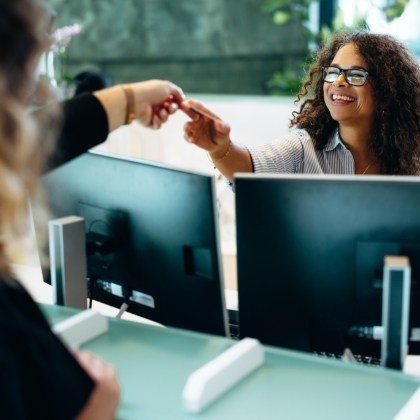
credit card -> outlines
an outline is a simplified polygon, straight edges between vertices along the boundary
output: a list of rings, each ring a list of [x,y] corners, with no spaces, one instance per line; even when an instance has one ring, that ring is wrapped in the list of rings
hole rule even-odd
[[[207,118],[211,120],[220,120],[220,118],[208,112],[188,103],[182,102],[180,103],[180,107],[184,112],[190,110],[191,110],[198,114]]]

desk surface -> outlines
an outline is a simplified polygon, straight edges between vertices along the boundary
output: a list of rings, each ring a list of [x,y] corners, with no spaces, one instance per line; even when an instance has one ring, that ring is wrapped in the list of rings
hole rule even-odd
[[[415,378],[381,368],[348,365],[338,361],[321,359],[310,355],[265,346],[266,361],[264,366],[252,374],[199,415],[193,415],[184,411],[182,403],[182,391],[189,374],[231,346],[234,342],[228,339],[181,330],[144,325],[110,318],[109,333],[91,341],[84,347],[117,366],[123,392],[123,401],[118,415],[119,419],[251,419],[351,419],[391,419],[420,385],[420,381]],[[67,308],[43,305],[43,309],[51,323],[57,323],[78,311]]]

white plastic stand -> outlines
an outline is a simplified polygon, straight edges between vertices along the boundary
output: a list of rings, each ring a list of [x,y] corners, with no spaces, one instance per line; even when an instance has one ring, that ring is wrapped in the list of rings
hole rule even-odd
[[[49,243],[51,274],[51,281],[53,288],[53,303],[59,305],[68,306],[80,309],[87,309],[87,275],[86,254],[85,231],[85,222],[83,218],[76,216],[69,216],[53,220],[49,222]]]
[[[62,341],[69,349],[77,349],[81,345],[108,331],[108,319],[95,311],[89,309],[81,312],[53,326],[52,330]]]
[[[187,411],[195,413],[200,412],[216,399],[227,391],[246,376],[256,369],[264,363],[264,351],[263,347],[257,339],[245,338],[191,374],[188,379],[183,391],[183,398],[184,406]]]
[[[418,388],[408,401],[397,414],[394,418],[394,420],[420,420],[420,388]]]
[[[411,278],[411,270],[409,261],[407,257],[399,256],[386,256],[384,266],[382,317],[383,333],[381,352],[382,365],[386,367],[395,369],[402,370],[407,353],[408,347],[409,321],[410,292]]]

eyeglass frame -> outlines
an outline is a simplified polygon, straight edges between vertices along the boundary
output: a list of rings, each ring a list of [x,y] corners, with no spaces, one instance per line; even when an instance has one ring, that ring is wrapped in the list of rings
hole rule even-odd
[[[342,73],[347,83],[352,86],[362,86],[366,84],[368,77],[372,75],[365,69],[361,67],[345,69],[343,69],[335,65],[331,65],[327,66],[322,66],[321,69],[322,74],[322,78],[325,83],[329,83],[331,84],[335,82],[340,76]],[[351,71],[353,70],[360,70],[364,72],[364,80],[362,84],[358,85],[359,84],[354,84],[349,81],[347,77],[347,72]],[[336,79],[333,81],[326,81],[325,78],[325,70],[328,68],[332,68],[330,67],[337,69],[339,72]]]

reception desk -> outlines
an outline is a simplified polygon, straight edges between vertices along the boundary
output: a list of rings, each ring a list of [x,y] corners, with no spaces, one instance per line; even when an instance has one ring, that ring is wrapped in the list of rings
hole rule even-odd
[[[120,419],[221,419],[372,419],[392,419],[419,386],[420,380],[403,374],[378,367],[356,366],[333,360],[327,360],[315,356],[265,346],[266,363],[201,413],[196,415],[187,413],[182,406],[182,391],[189,374],[234,344],[234,340],[181,330],[140,324],[122,320],[110,319],[109,332],[83,346],[117,367],[122,387],[122,403],[118,415]],[[43,304],[42,309],[52,324],[58,322],[76,313],[76,310]]]

